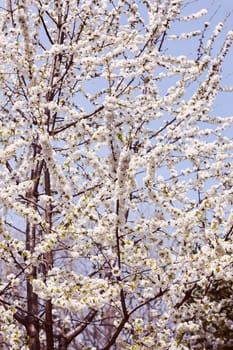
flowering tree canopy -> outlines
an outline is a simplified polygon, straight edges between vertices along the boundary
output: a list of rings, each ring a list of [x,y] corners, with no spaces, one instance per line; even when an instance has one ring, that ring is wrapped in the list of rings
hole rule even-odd
[[[233,32],[225,30],[227,17],[211,28],[208,11],[200,7],[196,13],[188,13],[189,0],[0,0],[0,181],[1,185],[0,200],[1,219],[0,228],[1,277],[0,282],[0,348],[15,350],[33,350],[182,349],[215,349],[220,349],[226,339],[226,331],[232,332],[232,292],[233,168],[232,115],[214,115],[213,108],[216,97],[231,89],[222,85],[225,58],[231,48]],[[189,28],[189,23],[198,23],[199,30],[176,33],[176,25]],[[190,48],[191,54],[183,54],[181,40]],[[227,345],[231,349],[233,335]]]

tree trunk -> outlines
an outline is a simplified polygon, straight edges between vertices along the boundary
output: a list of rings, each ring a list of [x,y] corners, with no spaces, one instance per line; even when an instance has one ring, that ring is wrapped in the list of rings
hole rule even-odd
[[[52,305],[51,300],[47,300],[45,306],[45,328],[46,338],[47,350],[54,350],[54,341],[53,324],[52,309]],[[49,235],[51,233],[52,223],[52,208],[51,203],[46,204],[45,213],[45,220],[48,226],[47,225],[46,231],[46,235]],[[50,173],[45,163],[44,168],[44,180],[45,194],[49,196],[51,196],[51,194]],[[53,253],[51,252],[47,252],[49,253],[44,254],[44,259],[46,263],[45,266],[45,278],[46,278],[48,271],[52,268],[53,264]]]
[[[54,350],[54,340],[53,329],[52,310],[52,305],[51,300],[47,300],[49,301],[46,301],[45,310],[45,328],[46,338],[47,350]]]
[[[33,291],[32,280],[36,279],[37,275],[37,267],[33,266],[31,273],[27,273],[27,310],[26,327],[29,339],[29,350],[40,350],[39,328],[40,328],[38,316],[38,297]],[[37,209],[38,193],[38,188],[41,171],[43,167],[43,162],[41,162],[36,164],[35,168],[31,171],[31,179],[34,180],[34,185],[32,189],[27,193],[27,197],[29,200],[28,205],[35,210]],[[26,250],[33,254],[36,244],[36,235],[37,229],[36,225],[29,222],[27,222],[26,227]],[[35,146],[33,156],[35,157],[37,154],[37,149]]]
[[[26,327],[29,339],[29,349],[32,350],[40,350],[39,331],[39,323],[37,318],[38,312],[38,299],[37,295],[33,292],[32,286],[30,281],[31,277],[35,276],[36,272],[36,268],[33,268],[33,270],[32,274],[28,276],[27,287],[27,307],[28,315],[26,319]]]
[[[65,337],[61,335],[59,341],[58,350],[67,350],[68,348],[69,343]]]

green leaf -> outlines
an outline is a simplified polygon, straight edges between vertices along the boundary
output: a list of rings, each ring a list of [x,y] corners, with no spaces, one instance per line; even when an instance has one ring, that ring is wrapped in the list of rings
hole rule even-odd
[[[121,133],[117,133],[117,137],[120,142],[123,143],[124,143],[123,136]]]

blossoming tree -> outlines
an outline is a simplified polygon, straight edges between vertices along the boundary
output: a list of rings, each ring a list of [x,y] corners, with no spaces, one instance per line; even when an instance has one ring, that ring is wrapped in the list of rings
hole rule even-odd
[[[113,0],[7,0],[1,1],[0,18],[0,155],[1,211],[0,242],[1,264],[0,297],[0,348],[5,349],[53,350],[78,349],[195,349],[212,348],[213,338],[219,348],[224,341],[224,335],[213,331],[214,325],[222,323],[231,330],[232,313],[224,311],[230,307],[230,293],[223,293],[222,298],[214,298],[214,292],[221,291],[224,285],[231,287],[233,214],[232,209],[232,158],[233,144],[230,132],[233,116],[215,116],[212,107],[217,96],[226,90],[221,81],[224,61],[230,49],[233,33],[224,31],[224,21],[211,29],[206,10],[200,8],[198,12],[187,14],[188,0]],[[173,30],[176,23],[188,25],[198,20],[199,30],[175,35]],[[189,56],[178,53],[181,39],[194,51]],[[215,43],[223,31],[224,38],[216,50]],[[168,48],[175,43],[178,47],[173,51]],[[222,312],[214,312],[217,305]]]

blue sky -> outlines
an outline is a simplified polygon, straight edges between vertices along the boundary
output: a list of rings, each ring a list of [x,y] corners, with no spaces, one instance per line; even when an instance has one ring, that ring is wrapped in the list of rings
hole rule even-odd
[[[201,8],[205,8],[208,10],[208,14],[204,16],[199,20],[183,23],[174,23],[171,29],[171,34],[179,34],[183,32],[197,30],[203,28],[203,24],[206,22],[210,23],[205,35],[205,39],[209,38],[215,27],[220,22],[225,21],[224,29],[217,39],[214,48],[214,53],[220,52],[225,36],[229,30],[233,30],[233,2],[229,0],[189,0],[183,9],[182,14],[187,15],[200,10]],[[232,107],[232,102],[233,92],[229,93],[220,93],[215,102],[213,111],[214,115],[228,116],[233,114]],[[184,54],[191,56],[195,55],[198,45],[199,37],[195,39],[180,41],[180,45],[177,45],[177,41],[175,41],[175,45],[172,46],[172,41],[171,43],[172,51],[179,55]],[[223,65],[222,76],[222,85],[233,86],[233,45],[232,45]]]

